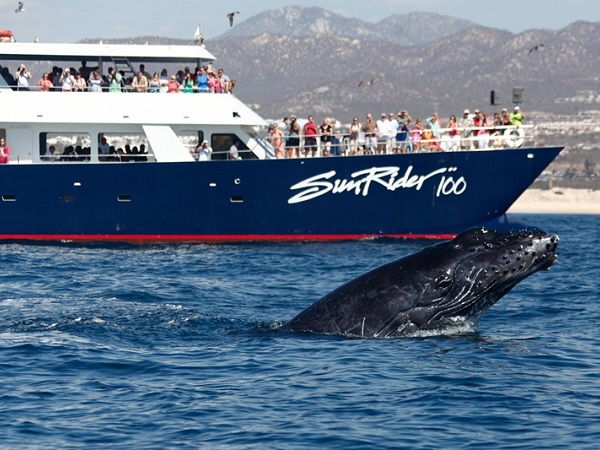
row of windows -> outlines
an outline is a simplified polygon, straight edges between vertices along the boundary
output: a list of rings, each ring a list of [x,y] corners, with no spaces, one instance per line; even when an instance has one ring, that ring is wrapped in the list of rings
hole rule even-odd
[[[58,197],[60,201],[66,203],[71,203],[75,202],[75,196],[70,194],[62,194]],[[133,201],[132,196],[128,194],[117,195],[117,202],[124,203],[128,203]],[[3,202],[16,202],[18,197],[14,194],[4,194],[0,197]],[[244,201],[243,196],[230,196],[230,203],[243,203]]]
[[[88,133],[58,132],[44,132],[39,134],[39,156],[41,161],[63,161],[70,162],[91,160],[91,149],[92,135]],[[96,136],[99,149],[99,161],[155,161],[154,154],[144,133],[108,133],[100,133]],[[213,151],[212,159],[227,159],[227,153],[234,142],[238,142],[238,150],[243,151],[249,149],[235,134],[227,133],[213,133],[210,137],[210,145]],[[195,154],[195,148],[204,141],[204,132],[200,130],[188,130],[177,133],[180,141],[191,154]],[[0,138],[6,138],[6,130],[0,127]],[[17,149],[11,147],[11,143],[7,142],[13,155]],[[106,146],[102,145],[105,138]]]

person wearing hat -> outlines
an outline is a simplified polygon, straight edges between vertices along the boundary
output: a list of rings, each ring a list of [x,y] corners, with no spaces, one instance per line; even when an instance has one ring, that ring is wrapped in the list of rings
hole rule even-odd
[[[458,122],[458,127],[460,131],[460,149],[473,149],[473,142],[470,138],[472,133],[471,128],[473,125],[473,121],[470,117],[470,111],[467,109],[465,109],[462,118]]]
[[[514,112],[510,114],[509,118],[512,125],[516,125],[518,126],[522,125],[522,123],[524,119],[524,117],[520,110],[520,106],[515,106],[513,111]]]
[[[70,72],[70,68],[66,68],[60,78],[60,83],[62,87],[62,91],[65,92],[72,92],[75,84],[75,80],[73,76]]]
[[[386,152],[387,135],[388,125],[388,119],[386,113],[381,113],[380,118],[376,123],[378,131],[377,148],[376,152],[379,154],[385,154]]]

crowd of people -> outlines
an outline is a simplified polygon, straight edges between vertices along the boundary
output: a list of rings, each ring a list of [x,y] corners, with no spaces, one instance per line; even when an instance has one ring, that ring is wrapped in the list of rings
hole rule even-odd
[[[138,72],[133,76],[126,77],[124,71],[120,71],[111,66],[106,74],[101,74],[98,67],[88,67],[84,60],[78,70],[54,66],[50,72],[45,72],[38,82],[34,83],[30,72],[24,64],[20,64],[14,76],[10,72],[7,67],[0,67],[0,74],[8,85],[20,91],[36,90],[45,92],[52,91],[75,92],[124,92],[122,91],[161,93],[232,93],[236,85],[236,81],[227,76],[222,68],[215,70],[211,64],[196,67],[192,72],[188,66],[169,76],[167,69],[151,74],[147,72],[144,64],[140,64]]]
[[[524,117],[519,106],[515,106],[511,114],[507,109],[489,115],[477,109],[472,113],[467,108],[459,119],[453,114],[443,125],[437,112],[425,119],[417,118],[413,119],[405,109],[397,113],[382,113],[379,120],[375,120],[370,113],[366,115],[364,122],[360,122],[358,117],[354,117],[347,127],[337,126],[337,122],[331,118],[325,118],[320,126],[316,124],[313,116],[309,116],[301,126],[297,117],[292,115],[270,125],[268,131],[268,137],[277,158],[292,158],[316,156],[318,149],[321,156],[327,156],[400,153],[441,151],[453,151],[469,149],[500,148],[507,146],[504,134],[507,130],[523,124]]]

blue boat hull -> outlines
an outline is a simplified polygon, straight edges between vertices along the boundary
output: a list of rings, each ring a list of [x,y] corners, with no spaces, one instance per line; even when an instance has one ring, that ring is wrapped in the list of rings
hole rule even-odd
[[[140,241],[230,241],[333,239],[354,239],[375,236],[406,237],[450,237],[468,228],[496,221],[561,151],[560,147],[510,150],[479,151],[278,160],[217,161],[193,163],[68,163],[8,165],[0,167],[0,239]]]

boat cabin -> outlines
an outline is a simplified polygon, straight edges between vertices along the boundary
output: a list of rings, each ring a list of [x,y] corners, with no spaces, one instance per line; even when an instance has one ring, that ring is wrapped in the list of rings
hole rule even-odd
[[[86,67],[105,75],[109,67],[124,75],[136,75],[140,64],[149,72],[160,73],[165,68],[170,76],[180,69],[212,66],[215,57],[201,45],[186,45],[62,44],[2,42],[0,46],[0,137],[5,137],[10,149],[9,164],[49,164],[147,162],[194,162],[197,158],[197,146],[206,140],[213,151],[212,159],[228,159],[230,146],[235,143],[242,159],[272,157],[272,152],[255,130],[266,124],[261,118],[232,94],[141,92],[124,88],[116,92],[109,92],[107,86],[96,92],[63,92],[59,86],[47,89],[38,86],[38,81],[55,66],[65,69],[72,65]],[[17,70],[23,63],[29,75],[27,88],[20,87],[15,77]]]

